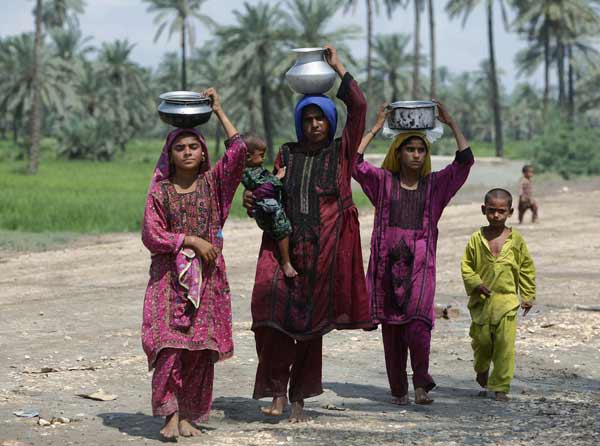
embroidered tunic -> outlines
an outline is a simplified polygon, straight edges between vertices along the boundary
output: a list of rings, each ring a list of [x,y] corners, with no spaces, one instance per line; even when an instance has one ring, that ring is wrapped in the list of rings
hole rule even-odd
[[[365,161],[362,155],[358,156],[352,173],[375,208],[375,219],[371,242],[371,253],[367,274],[367,286],[371,299],[371,311],[374,323],[404,324],[414,319],[422,320],[433,328],[435,319],[434,298],[435,292],[436,252],[438,233],[437,225],[444,208],[466,180],[471,166],[474,162],[471,150],[467,149],[457,153],[454,161],[444,169],[421,178],[416,190],[407,190],[401,187],[400,176],[382,168],[378,168]]]
[[[142,344],[148,359],[149,369],[153,368],[159,352],[165,348],[175,348],[191,350],[214,350],[216,359],[225,359],[233,354],[231,303],[224,259],[220,253],[212,267],[202,260],[202,282],[199,293],[201,303],[196,311],[192,305],[187,306],[191,322],[189,329],[182,329],[175,317],[181,295],[185,293],[178,278],[178,269],[175,260],[182,247],[186,235],[193,235],[203,238],[221,250],[223,246],[222,229],[228,214],[235,191],[240,182],[245,163],[246,147],[239,135],[234,137],[226,143],[228,147],[224,155],[211,170],[199,175],[195,191],[184,194],[177,193],[171,181],[167,179],[153,183],[148,195],[142,231],[142,240],[152,254],[150,277],[144,301],[142,332]]]
[[[283,181],[285,211],[291,222],[290,249],[292,264],[299,274],[295,279],[286,279],[280,267],[276,245],[270,237],[264,235],[259,256],[252,298],[253,329],[266,326],[279,330],[296,339],[308,339],[317,337],[333,329],[371,327],[371,321],[364,277],[357,210],[352,200],[351,185],[351,170],[355,155],[365,127],[366,101],[360,89],[350,74],[345,74],[337,96],[347,104],[348,116],[342,137],[321,148],[306,147],[299,143],[287,143],[282,146],[275,162],[276,168],[288,167]]]

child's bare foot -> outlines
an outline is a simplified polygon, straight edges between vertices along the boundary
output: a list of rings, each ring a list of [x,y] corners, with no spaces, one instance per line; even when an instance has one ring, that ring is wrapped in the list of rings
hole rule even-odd
[[[281,416],[283,412],[287,405],[287,399],[284,395],[283,397],[274,397],[271,406],[265,407],[261,407],[261,412],[266,415],[273,416]]]
[[[294,423],[304,422],[309,421],[310,417],[308,417],[304,411],[304,401],[295,401],[291,403],[291,413],[288,421]]]
[[[428,397],[428,395],[425,389],[421,387],[417,387],[416,389],[415,387],[415,403],[418,404],[424,405],[428,405],[434,402],[434,400]]]
[[[507,402],[509,399],[506,393],[502,392],[495,392],[495,399],[496,401]]]
[[[477,396],[480,397],[487,397],[487,390],[483,390],[479,391]]]
[[[193,426],[192,423],[187,420],[184,419],[179,421],[179,432],[181,436],[186,437],[194,437],[202,435],[202,431]]]
[[[392,400],[392,404],[403,406],[409,405],[409,399],[408,395],[404,395],[400,397],[394,397]]]
[[[298,272],[294,269],[290,262],[289,262],[282,264],[282,268],[285,276],[289,278],[293,278],[297,276],[298,276]]]
[[[173,440],[177,438],[180,434],[178,424],[179,426],[179,421],[178,412],[176,412],[166,417],[164,426],[160,431],[160,435],[167,440]]]
[[[476,378],[477,383],[481,386],[481,387],[486,388],[487,386],[489,371],[490,370],[486,370],[486,371],[481,373],[477,373]]]

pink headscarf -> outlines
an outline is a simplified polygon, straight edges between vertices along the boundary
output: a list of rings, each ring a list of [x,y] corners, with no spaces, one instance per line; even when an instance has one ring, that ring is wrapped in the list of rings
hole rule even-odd
[[[201,289],[201,263],[192,249],[183,248],[176,254],[175,263],[179,283],[185,290],[185,295],[175,297],[172,309],[172,318],[174,326],[184,332],[190,328],[192,323],[189,310],[187,308],[190,302],[197,309],[200,303]],[[207,146],[203,135],[196,129],[177,128],[169,133],[156,166],[149,186],[148,195],[153,192],[157,184],[171,176],[173,172],[170,171],[169,155],[173,144],[180,135],[187,134],[196,136],[200,142],[204,155],[204,161],[199,170],[199,176],[210,170],[210,163]]]
[[[168,134],[160,156],[155,168],[149,187],[149,194],[153,189],[156,184],[170,177],[172,173],[170,170],[169,156],[171,147],[178,137],[184,134],[190,134],[196,136],[200,141],[204,155],[205,162],[200,166],[199,175],[203,174],[209,170],[210,170],[210,163],[207,145],[201,132],[192,128],[179,128],[172,131]]]

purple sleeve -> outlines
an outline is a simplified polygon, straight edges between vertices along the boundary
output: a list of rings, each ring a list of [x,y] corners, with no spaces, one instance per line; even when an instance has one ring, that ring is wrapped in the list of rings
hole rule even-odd
[[[142,239],[143,243],[152,254],[162,254],[177,253],[181,248],[185,239],[185,234],[170,233],[167,229],[167,222],[164,210],[160,199],[152,192],[148,197],[144,215],[142,230]]]
[[[224,224],[229,212],[236,189],[241,181],[243,170],[245,166],[247,148],[243,140],[238,133],[225,142],[226,149],[225,153],[212,170],[220,204],[221,210],[221,224]]]
[[[272,183],[267,182],[263,184],[254,190],[253,193],[255,200],[274,199],[276,198],[276,189]]]
[[[345,126],[342,135],[342,150],[349,161],[353,160],[356,153],[364,132],[366,123],[367,102],[365,97],[357,82],[354,79],[351,74],[347,72],[343,77],[337,95],[346,105],[347,109],[347,117]]]
[[[376,167],[364,160],[364,156],[361,154],[357,154],[352,171],[352,177],[361,185],[362,189],[374,206],[377,206],[379,194],[384,177],[384,170]]]
[[[457,151],[453,162],[440,171],[436,172],[436,185],[434,193],[436,199],[442,209],[445,207],[462,186],[465,182],[469,174],[471,168],[474,163],[474,158],[471,149],[468,148],[462,151]]]

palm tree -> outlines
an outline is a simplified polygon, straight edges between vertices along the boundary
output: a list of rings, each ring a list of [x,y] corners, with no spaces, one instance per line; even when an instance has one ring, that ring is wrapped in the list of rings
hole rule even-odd
[[[325,43],[333,43],[338,51],[347,57],[351,56],[350,52],[344,44],[345,41],[357,38],[361,32],[360,27],[354,26],[343,26],[330,31],[327,30],[329,23],[342,6],[342,0],[288,0],[287,4],[296,34],[293,38],[295,44],[310,47],[317,47],[321,46]]]
[[[499,4],[506,25],[507,21],[507,17],[504,0],[485,0],[485,4],[487,16],[488,45],[489,53],[489,79],[491,86],[491,100],[494,118],[494,136],[496,152],[496,156],[503,157],[503,136],[501,110],[501,105],[500,101],[494,41],[493,15],[494,11],[494,2]],[[471,13],[483,0],[449,0],[446,6],[446,10],[452,19],[462,14],[464,27],[468,18]]]
[[[380,1],[378,0],[365,0],[365,4],[367,13],[367,88],[367,99],[372,98],[372,54],[373,32],[373,13],[378,13]],[[381,0],[386,7],[388,17],[391,17],[392,12],[396,6],[402,4],[404,0]],[[343,0],[343,4],[345,5],[345,12],[347,12],[351,9],[354,11],[361,0]]]
[[[195,45],[195,29],[193,20],[196,19],[209,28],[215,26],[215,22],[209,16],[201,14],[199,10],[206,0],[143,0],[150,5],[146,11],[157,14],[153,21],[158,27],[154,39],[155,43],[158,40],[167,26],[169,27],[169,40],[177,30],[180,34],[181,60],[181,89],[186,91],[187,87],[186,52],[186,46],[188,43],[191,48]],[[169,14],[175,15],[169,20]]]
[[[135,45],[125,39],[103,44],[99,54],[96,75],[104,80],[102,87],[103,93],[103,111],[109,115],[113,125],[113,132],[112,136],[121,150],[125,152],[125,145],[135,131],[143,127],[149,110],[153,109],[153,100],[146,87],[149,83],[149,75],[138,65],[130,59],[131,53]]]
[[[390,101],[396,101],[400,99],[400,95],[408,91],[408,74],[407,69],[413,56],[406,52],[410,41],[410,36],[405,34],[391,34],[387,35],[376,35],[374,45],[373,70],[376,78],[386,81],[392,96],[387,98]]]
[[[86,6],[85,0],[45,0],[42,9],[42,17],[43,25],[49,29],[56,28],[61,28],[66,23],[73,25],[78,25],[78,14],[83,14]]]
[[[31,79],[32,77],[31,85],[32,91],[31,128],[30,135],[31,143],[29,155],[29,165],[28,170],[29,174],[36,174],[38,169],[39,161],[39,150],[41,135],[41,116],[40,79],[39,72],[41,67],[42,59],[42,0],[36,0],[35,17],[35,35],[33,61]]]
[[[559,87],[559,103],[562,104],[565,100],[565,55],[572,52],[564,48],[575,41],[588,35],[590,28],[597,30],[599,20],[597,11],[588,0],[518,0],[514,2],[517,13],[517,17],[514,23],[515,28],[530,42],[531,51],[521,53],[520,60],[522,68],[529,64],[533,67],[540,64],[540,51],[543,55],[544,71],[544,87],[543,102],[544,114],[548,108],[550,85],[550,67],[553,60],[556,64]],[[572,102],[572,93],[568,102]],[[554,35],[555,40],[551,41]]]
[[[33,68],[35,64],[34,47],[35,36],[31,33],[27,33],[8,38],[3,43],[0,53],[0,92],[5,92],[0,98],[0,109],[12,118],[12,128],[16,140],[24,119],[32,114],[34,96],[31,93],[33,86]],[[39,92],[40,107],[45,110],[62,112],[66,98],[71,97],[69,81],[73,76],[72,67],[52,54],[47,48],[42,47],[37,79]]]
[[[249,91],[257,92],[260,98],[260,107],[263,127],[268,149],[267,154],[268,160],[273,160],[274,117],[272,113],[274,102],[281,89],[283,74],[289,65],[289,58],[283,52],[284,44],[294,38],[294,33],[286,26],[291,20],[278,4],[273,5],[260,1],[256,6],[245,2],[243,11],[233,10],[237,22],[235,25],[223,27],[218,32],[221,47],[227,50],[228,56],[225,61],[232,82],[237,83],[238,87]]]

